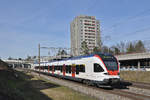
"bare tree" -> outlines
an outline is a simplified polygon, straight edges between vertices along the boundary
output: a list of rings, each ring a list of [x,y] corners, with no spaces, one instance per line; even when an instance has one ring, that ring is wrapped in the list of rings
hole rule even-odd
[[[84,40],[81,44],[81,50],[83,55],[88,54],[89,54],[89,49],[86,42]]]
[[[109,51],[110,53],[115,54],[119,54],[120,52],[120,51],[119,47],[115,46],[112,46]]]
[[[120,53],[125,53],[126,51],[126,46],[125,42],[121,41],[122,42],[118,43],[116,47],[119,49]]]
[[[103,46],[102,48],[102,52],[105,53],[109,53],[109,47],[107,46]]]

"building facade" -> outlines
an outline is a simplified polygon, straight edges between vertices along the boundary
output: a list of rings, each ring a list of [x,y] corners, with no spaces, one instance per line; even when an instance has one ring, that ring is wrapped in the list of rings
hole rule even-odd
[[[95,47],[100,46],[101,41],[100,36],[100,22],[97,20],[96,20],[95,16],[89,16],[82,15],[75,17],[73,21],[72,21],[70,25],[71,39],[71,55],[73,56],[77,56],[82,55],[81,46],[82,42],[85,41],[89,49],[89,52],[92,52],[94,48]]]

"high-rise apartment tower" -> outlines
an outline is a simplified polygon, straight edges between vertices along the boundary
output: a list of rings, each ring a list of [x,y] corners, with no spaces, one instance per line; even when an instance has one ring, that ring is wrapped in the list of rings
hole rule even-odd
[[[75,17],[75,18],[71,23],[70,27],[71,35],[71,55],[76,56],[82,55],[81,46],[82,42],[84,41],[86,42],[90,52],[92,52],[94,48],[94,47],[99,46],[101,41],[100,36],[100,24],[98,20],[96,20],[95,16],[89,16],[82,15]]]

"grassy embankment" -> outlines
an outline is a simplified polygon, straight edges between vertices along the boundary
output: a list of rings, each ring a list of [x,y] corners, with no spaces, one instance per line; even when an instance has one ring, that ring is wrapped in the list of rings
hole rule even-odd
[[[146,71],[148,72],[142,71],[121,71],[120,75],[122,79],[123,78],[125,80],[131,81],[138,82],[150,83],[150,72]]]
[[[16,72],[15,70],[15,73],[17,73],[18,77],[15,77],[14,73],[11,69],[10,71],[6,70],[0,70],[0,100],[96,100],[96,99],[82,94],[72,90],[66,87],[61,86],[44,80],[39,77],[32,77],[31,75],[20,72]]]
[[[3,61],[0,59],[0,70],[8,69],[8,64]]]

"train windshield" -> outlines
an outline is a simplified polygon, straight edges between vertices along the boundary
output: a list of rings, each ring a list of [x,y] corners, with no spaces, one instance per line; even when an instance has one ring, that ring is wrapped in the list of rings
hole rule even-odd
[[[107,68],[107,70],[114,70],[112,71],[118,70],[118,65],[117,61],[115,57],[111,55],[100,55],[100,56],[102,59],[104,63]]]

